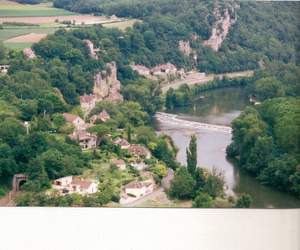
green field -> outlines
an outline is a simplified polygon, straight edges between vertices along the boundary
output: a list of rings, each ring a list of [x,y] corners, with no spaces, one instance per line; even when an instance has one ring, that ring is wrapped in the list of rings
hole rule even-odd
[[[55,32],[58,28],[52,27],[41,27],[23,26],[22,27],[16,26],[9,27],[11,28],[4,27],[4,29],[0,30],[0,42],[3,42],[10,38],[14,37],[31,33],[44,34],[50,34]]]
[[[44,5],[23,5],[15,3],[9,3],[6,1],[0,1],[0,17],[14,17],[45,16],[59,16],[68,15],[72,15],[76,14],[62,9],[60,9],[54,8],[50,6]]]
[[[103,24],[104,27],[109,28],[117,28],[121,30],[124,30],[129,27],[132,27],[135,22],[140,21],[136,19],[131,19],[129,20],[125,20],[121,22],[114,22]]]

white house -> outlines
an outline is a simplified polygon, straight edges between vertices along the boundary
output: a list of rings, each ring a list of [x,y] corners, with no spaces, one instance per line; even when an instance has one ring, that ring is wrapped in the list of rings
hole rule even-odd
[[[129,164],[134,168],[139,171],[141,171],[147,168],[149,166],[143,162],[137,162]]]
[[[153,192],[154,188],[154,186],[153,182],[148,180],[149,181],[138,182],[140,181],[135,181],[131,182],[126,185],[125,184],[124,190],[127,195],[137,197],[142,197]]]
[[[98,185],[96,182],[85,180],[80,179],[73,176],[66,176],[68,177],[64,177],[54,180],[53,183],[52,188],[60,191],[62,193],[60,194],[74,193],[83,194],[83,195],[96,193],[98,189]]]
[[[6,74],[7,73],[10,66],[11,65],[0,65],[0,71],[1,73]]]

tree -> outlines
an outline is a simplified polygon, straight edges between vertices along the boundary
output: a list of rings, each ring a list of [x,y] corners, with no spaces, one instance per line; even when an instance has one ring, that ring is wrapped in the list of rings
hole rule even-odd
[[[217,169],[213,168],[213,169],[209,174],[207,178],[204,186],[203,191],[210,195],[213,198],[215,198],[223,194],[224,190],[224,178],[223,174],[217,171]]]
[[[192,206],[194,208],[208,208],[212,207],[212,204],[213,200],[211,196],[206,193],[204,193],[200,192],[200,194],[199,192],[193,201]]]
[[[284,94],[284,92],[283,87],[280,81],[279,81],[274,77],[266,77],[268,78],[264,78],[260,79],[254,83],[255,88],[255,92],[260,99],[263,100],[270,98],[272,98],[285,95]]]
[[[127,130],[127,139],[129,143],[131,143],[131,139],[132,129],[130,125],[128,125]]]
[[[248,194],[242,194],[238,199],[236,203],[236,206],[234,207],[239,208],[250,208],[252,201],[252,199],[250,195]]]
[[[5,48],[2,42],[0,44],[0,61],[6,58],[7,49]]]
[[[175,175],[170,187],[169,192],[169,193],[172,198],[183,199],[189,199],[193,197],[194,193],[195,182],[194,180],[188,171],[185,167],[180,167],[175,173]]]
[[[186,151],[187,157],[187,168],[191,176],[195,176],[195,172],[197,167],[197,139],[196,135],[192,135],[191,138],[189,145],[189,149],[188,147]]]

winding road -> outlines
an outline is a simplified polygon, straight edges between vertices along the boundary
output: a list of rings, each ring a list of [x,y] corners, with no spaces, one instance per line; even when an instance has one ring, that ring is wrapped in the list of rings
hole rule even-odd
[[[193,72],[188,74],[186,78],[182,80],[176,80],[162,86],[161,89],[163,93],[165,93],[171,88],[176,89],[180,87],[181,85],[185,84],[189,85],[204,84],[208,82],[213,81],[215,77],[216,78],[222,79],[224,77],[231,78],[229,79],[238,78],[245,78],[250,77],[254,75],[254,71],[252,70],[248,70],[246,71],[232,72],[228,73],[218,74],[212,74],[204,75],[198,72]]]

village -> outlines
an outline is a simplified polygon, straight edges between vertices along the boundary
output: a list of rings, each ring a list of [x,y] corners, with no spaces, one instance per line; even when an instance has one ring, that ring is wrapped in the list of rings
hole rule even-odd
[[[66,122],[66,124],[72,131],[68,136],[69,139],[79,144],[82,150],[87,153],[99,151],[99,144],[101,140],[97,134],[90,132],[90,128],[98,124],[104,124],[111,119],[111,115],[104,109],[99,113],[91,115],[93,110],[99,102],[104,101],[118,103],[123,101],[123,97],[120,92],[121,88],[121,84],[117,77],[117,66],[115,62],[111,62],[106,65],[107,70],[99,71],[95,73],[93,90],[91,94],[85,94],[80,97],[80,107],[83,113],[83,117],[72,113],[63,113],[62,115]],[[127,159],[115,157],[107,159],[108,168],[114,167],[121,172],[128,172],[128,169],[135,171],[135,176],[128,174],[130,181],[126,181],[121,187],[119,197],[120,197],[119,204],[127,206],[136,201],[146,196],[151,194],[162,186],[165,191],[170,187],[170,183],[174,175],[173,169],[169,169],[165,177],[160,181],[155,180],[153,173],[149,170],[150,164],[147,162],[156,161],[152,156],[150,150],[143,145],[131,143],[124,137],[124,130],[119,129],[120,135],[114,138],[110,133],[106,135],[112,142],[117,147],[127,155]],[[99,184],[102,180],[93,174],[87,178],[83,175],[79,176],[65,176],[52,181],[52,187],[45,193],[49,195],[55,193],[61,196],[69,194],[76,194],[86,196],[96,194],[99,190]],[[162,77],[166,79],[171,76],[184,77],[184,70],[178,71],[174,65],[168,63],[163,65],[158,65],[145,74],[139,70],[140,66],[132,67],[140,74],[147,77],[148,73],[157,79]],[[89,40],[82,40],[88,50],[88,54],[91,59],[98,60],[100,49],[95,47],[93,43]],[[35,60],[37,57],[33,49],[26,47],[23,51],[23,55],[26,60]],[[1,73],[6,74],[10,65],[1,65]],[[23,122],[29,134],[30,126],[30,122]]]

